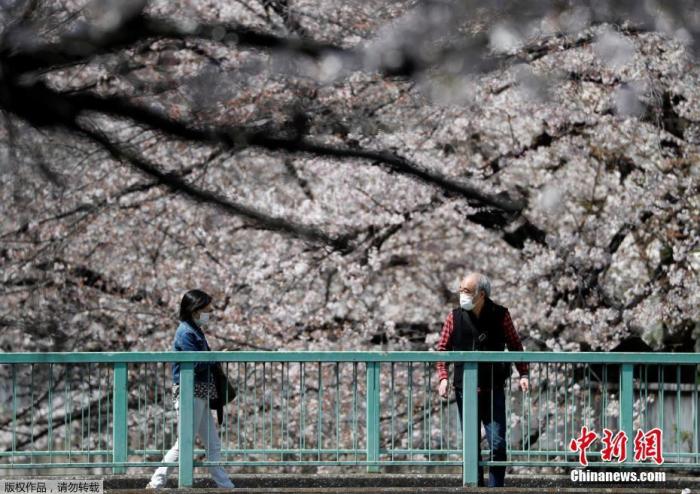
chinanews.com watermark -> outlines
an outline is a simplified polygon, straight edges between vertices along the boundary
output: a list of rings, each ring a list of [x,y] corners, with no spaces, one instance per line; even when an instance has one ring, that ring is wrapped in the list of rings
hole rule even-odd
[[[666,482],[666,472],[606,471],[594,471],[583,469],[573,469],[570,473],[571,482],[613,482],[617,483],[634,482]],[[633,441],[635,462],[643,462],[649,460],[657,465],[661,465],[664,461],[662,450],[663,434],[661,428],[654,428],[648,431],[638,430]],[[627,436],[625,431],[620,431],[616,434],[604,427],[601,439],[603,446],[600,452],[601,462],[622,463],[627,459]],[[579,462],[584,468],[588,466],[587,452],[599,437],[597,433],[583,426],[578,437],[572,439],[569,445],[570,450],[579,453]]]
[[[570,472],[570,478],[572,482],[603,482],[607,483],[642,482],[666,482],[666,472],[641,472],[619,471],[612,472],[608,471],[604,472],[583,470],[579,469],[575,469]]]

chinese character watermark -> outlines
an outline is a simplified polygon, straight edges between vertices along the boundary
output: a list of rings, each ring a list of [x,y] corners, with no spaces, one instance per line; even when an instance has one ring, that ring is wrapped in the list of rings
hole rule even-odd
[[[642,429],[638,430],[633,441],[634,447],[634,461],[653,460],[657,465],[661,465],[664,461],[662,453],[662,444],[663,436],[660,428],[653,428],[645,433]],[[625,431],[619,431],[615,436],[611,430],[604,427],[603,431],[601,457],[602,461],[610,462],[615,458],[619,464],[627,459],[627,436]],[[580,435],[570,441],[569,450],[579,453],[579,463],[585,467],[589,464],[585,453],[599,437],[596,433],[583,426]]]

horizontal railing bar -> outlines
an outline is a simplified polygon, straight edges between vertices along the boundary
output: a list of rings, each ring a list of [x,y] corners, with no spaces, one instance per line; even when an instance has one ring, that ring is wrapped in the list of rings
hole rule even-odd
[[[71,450],[40,450],[26,451],[18,450],[14,452],[10,451],[4,451],[0,452],[0,457],[6,457],[13,456],[17,457],[28,456],[34,457],[51,456],[110,456],[114,453],[110,450],[83,450],[73,449]],[[158,453],[162,453],[162,450],[158,450]]]
[[[511,450],[507,450],[509,455],[536,456],[578,456],[579,452],[548,450],[542,450],[534,449],[529,451],[525,450]],[[694,458],[698,456],[698,453],[688,452],[678,452],[668,451],[664,449],[663,454],[665,463],[671,458],[684,457]],[[599,457],[603,454],[599,451],[587,451],[586,454],[587,458],[595,457]]]
[[[280,465],[293,466],[316,465],[340,465],[381,466],[404,465],[413,465],[417,466],[426,465],[440,466],[457,465],[462,466],[462,461],[437,461],[405,460],[353,461],[337,461],[333,460],[325,461],[256,461],[249,462],[244,461],[194,461],[194,467],[221,466],[247,466]],[[685,463],[664,463],[658,466],[655,462],[643,463],[625,462],[621,463],[613,462],[601,462],[595,463],[589,462],[588,466],[614,468],[619,467],[628,468],[632,467],[651,468],[690,468],[697,467],[699,464]],[[518,462],[502,461],[486,461],[479,461],[479,465],[486,466],[552,466],[552,461],[522,461]],[[581,464],[577,462],[556,462],[556,466],[575,466],[581,468]]]
[[[305,450],[293,449],[222,449],[220,453],[225,455],[246,454],[263,454],[276,455],[280,454],[303,455],[332,455],[338,454],[343,455],[366,454],[366,449],[320,449],[309,449]],[[66,456],[70,453],[72,457],[89,456],[111,456],[113,451],[65,450],[53,450],[51,451],[6,451],[0,452],[0,457],[32,457],[55,456]],[[437,450],[415,449],[381,449],[379,454],[411,455],[428,454],[437,456],[441,455],[462,454],[462,449],[443,449]],[[509,449],[507,453],[511,456],[578,456],[578,452],[558,450],[513,450]],[[666,463],[671,458],[697,458],[699,453],[665,451],[664,454]],[[131,449],[127,452],[131,455],[145,455],[163,454],[163,449]],[[586,453],[589,459],[601,456],[601,452],[591,451]],[[201,455],[207,453],[204,449],[195,449],[194,454]],[[54,465],[54,463],[33,463],[38,466],[47,466]],[[490,455],[490,450],[482,449],[482,455]],[[110,461],[109,465],[114,465]]]
[[[334,466],[380,466],[384,465],[395,464],[419,466],[423,465],[430,466],[458,466],[462,465],[462,461],[437,462],[439,461],[398,461],[389,463],[380,461],[373,462],[348,460],[349,461],[222,461],[207,463],[209,462],[194,462],[194,467],[219,465],[224,466]],[[107,463],[103,462],[97,463],[79,463],[51,463],[45,465],[57,468],[100,468],[117,466],[132,467],[156,467],[165,466],[178,467],[178,462],[129,462]],[[0,470],[4,470],[36,468],[41,466],[41,464],[21,463],[14,464],[0,465]]]
[[[589,462],[586,468],[594,467],[615,468],[647,468],[662,469],[666,468],[675,469],[689,469],[698,468],[699,464],[695,463],[683,463],[665,462],[659,465],[654,462],[642,463],[630,462],[626,461],[618,464],[615,460],[611,462]],[[537,466],[550,467],[553,465],[560,466],[568,466],[572,467],[583,468],[579,462],[554,462],[550,461],[526,461],[520,462],[498,461],[485,461],[479,462],[479,465],[488,466],[530,466],[539,467]]]
[[[338,454],[345,455],[364,455],[367,449],[320,449],[307,449],[303,450],[297,449],[227,449],[221,448],[221,455],[243,454],[248,455],[258,454],[275,455],[285,454],[294,455],[319,455],[317,454],[334,455]],[[164,450],[129,450],[129,454],[139,455],[146,454],[162,454]],[[193,449],[194,453],[200,455],[207,452],[203,449]]]
[[[30,468],[111,468],[115,466],[133,467],[146,466],[150,466],[154,467],[165,466],[178,467],[178,462],[170,462],[154,461],[152,462],[67,462],[62,462],[46,463],[42,464],[38,463],[26,463],[0,464],[0,470],[11,470],[17,468],[25,469]]]
[[[463,361],[480,362],[553,362],[610,364],[629,363],[652,364],[700,364],[700,353],[613,352],[533,352],[529,351],[517,352],[433,352],[429,351],[385,352],[337,352],[333,351],[315,352],[311,351],[291,352],[262,352],[242,351],[224,352],[218,351],[204,352],[186,352],[82,352],[6,353],[0,354],[0,364],[61,363],[111,363],[120,362],[137,363],[160,362],[358,362],[459,362]]]
[[[221,466],[348,466],[352,465],[361,466],[390,466],[394,465],[417,466],[462,466],[462,461],[422,461],[418,460],[370,461],[349,461],[325,461],[320,461],[241,461],[194,462],[195,467],[220,465]]]
[[[220,465],[225,466],[359,466],[391,466],[395,465],[418,466],[462,466],[462,461],[413,461],[409,460],[361,461],[240,461],[194,462],[195,467]],[[153,462],[131,462],[57,463],[42,464],[30,463],[20,463],[0,465],[0,470],[24,469],[37,468],[44,466],[55,468],[110,468],[114,466],[135,467],[154,467],[165,466],[176,467],[179,463],[173,462],[151,461]],[[588,467],[623,468],[657,468],[690,469],[699,467],[697,463],[664,463],[660,465],[654,463],[616,462],[589,462]],[[487,466],[517,466],[552,467],[552,461],[524,461],[520,462],[504,461],[481,461],[478,465]],[[579,462],[556,462],[557,466],[581,467]]]
[[[221,454],[225,455],[244,454],[262,454],[277,455],[281,454],[300,455],[334,455],[338,454],[343,455],[366,455],[366,448],[356,449],[314,449],[310,448],[305,450],[293,449],[221,449]],[[462,454],[462,449],[453,449],[447,450],[443,449],[437,450],[418,449],[408,450],[401,450],[381,449],[380,454],[388,455],[393,453],[402,455],[419,454],[443,455],[454,454]],[[151,452],[150,450],[135,450],[132,454],[154,454],[161,453],[161,450]],[[204,454],[206,450],[196,449],[195,453],[200,454]],[[486,455],[490,451],[486,449],[481,452]]]
[[[526,456],[530,457],[547,456],[579,456],[578,452],[550,450],[541,450],[537,449],[529,450],[514,450],[508,449],[506,453],[510,456]],[[426,454],[439,456],[440,455],[461,454],[463,450],[453,449],[447,450],[443,449],[439,450],[433,450],[417,449],[409,450],[405,449],[399,450],[383,449],[379,452],[384,455],[393,454],[397,455]],[[698,453],[686,452],[672,452],[664,451],[664,460],[669,462],[669,459],[682,458],[694,458],[698,457]],[[601,456],[601,452],[590,451],[586,453],[588,458],[596,458]],[[487,456],[491,453],[489,449],[482,449],[482,455]],[[329,451],[330,454],[335,451]]]

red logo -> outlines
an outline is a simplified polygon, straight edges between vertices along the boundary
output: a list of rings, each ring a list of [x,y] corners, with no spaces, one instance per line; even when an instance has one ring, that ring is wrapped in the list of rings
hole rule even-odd
[[[602,440],[604,444],[604,447],[601,451],[601,457],[603,461],[612,461],[612,457],[616,457],[618,464],[626,460],[626,453],[627,437],[625,431],[620,431],[613,437],[612,431],[604,427],[603,432],[604,434]]]
[[[662,448],[662,430],[657,427],[646,432],[638,430],[633,441],[634,447],[634,461],[643,461],[650,459],[659,465],[663,463]],[[627,457],[627,435],[623,430],[614,435],[611,430],[604,428],[603,430],[601,460],[609,462],[616,458],[618,463],[624,462]],[[583,425],[580,435],[570,441],[569,447],[571,451],[579,452],[579,463],[584,466],[588,465],[586,452],[599,436],[593,431],[589,431],[587,427]]]
[[[572,439],[569,446],[572,451],[579,451],[579,461],[581,465],[587,466],[588,462],[586,456],[586,451],[597,438],[598,436],[595,432],[591,431],[589,432],[586,426],[583,425],[580,436],[576,439]]]
[[[662,430],[658,427],[652,429],[645,433],[641,430],[638,430],[634,440],[634,445],[635,453],[634,457],[635,461],[643,461],[649,459],[653,459],[655,463],[659,465],[663,463],[664,460],[662,454]]]

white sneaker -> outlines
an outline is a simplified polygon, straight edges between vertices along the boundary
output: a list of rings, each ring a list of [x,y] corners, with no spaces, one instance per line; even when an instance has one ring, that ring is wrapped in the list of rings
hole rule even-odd
[[[146,489],[161,489],[162,487],[163,486],[158,486],[154,484],[151,482],[149,482],[146,487]]]

